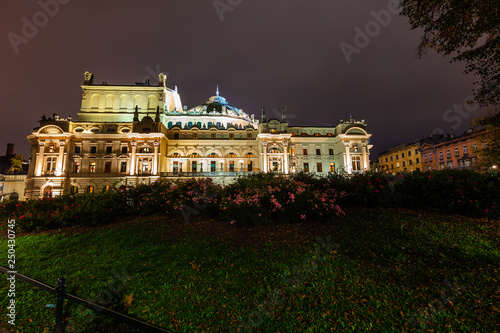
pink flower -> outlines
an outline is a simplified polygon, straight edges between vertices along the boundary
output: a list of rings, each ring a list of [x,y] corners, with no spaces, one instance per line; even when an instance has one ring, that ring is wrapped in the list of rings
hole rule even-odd
[[[306,217],[306,215],[305,214],[301,214],[301,219],[305,219]]]

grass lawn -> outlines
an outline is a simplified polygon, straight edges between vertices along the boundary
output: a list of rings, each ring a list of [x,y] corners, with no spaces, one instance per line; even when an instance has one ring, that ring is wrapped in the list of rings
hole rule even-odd
[[[500,332],[500,222],[396,209],[369,209],[349,207],[346,216],[327,223],[302,222],[296,224],[243,228],[226,222],[205,220],[187,224],[180,218],[157,216],[134,218],[102,228],[73,229],[18,236],[16,240],[16,268],[20,273],[53,285],[61,275],[67,279],[68,292],[86,299],[97,301],[106,306],[139,319],[176,332],[235,332],[239,327],[241,332],[411,332]],[[15,332],[50,332],[55,318],[55,310],[44,306],[56,302],[49,294],[18,280],[16,286],[17,312]],[[135,332],[125,326],[113,323],[75,305],[67,304],[68,332]],[[7,284],[5,279],[1,286],[2,298],[7,299]],[[7,242],[5,234],[0,241],[1,247],[7,254]],[[2,325],[7,327],[6,304],[2,316]],[[4,254],[0,263],[5,268],[7,260]]]

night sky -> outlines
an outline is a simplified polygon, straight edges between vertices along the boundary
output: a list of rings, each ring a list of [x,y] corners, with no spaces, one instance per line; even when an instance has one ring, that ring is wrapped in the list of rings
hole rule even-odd
[[[474,76],[463,74],[464,63],[450,63],[450,57],[443,57],[430,50],[422,60],[415,55],[422,31],[411,30],[407,19],[396,14],[382,15],[384,27],[376,21],[371,11],[387,10],[389,0],[323,0],[301,1],[238,0],[202,1],[58,0],[65,3],[56,8],[49,5],[50,15],[42,14],[43,8],[38,1],[1,0],[0,4],[1,60],[2,87],[0,95],[2,113],[0,155],[4,154],[7,141],[15,143],[17,152],[27,156],[29,149],[27,137],[43,115],[77,116],[80,106],[83,73],[87,70],[94,74],[94,83],[133,84],[149,78],[152,84],[157,82],[157,72],[168,73],[167,86],[171,88],[177,86],[183,103],[190,108],[203,103],[216,92],[216,85],[228,102],[259,118],[261,107],[266,106],[268,116],[287,105],[290,125],[322,125],[337,124],[340,118],[353,117],[366,120],[372,137],[371,160],[390,146],[428,136],[437,128],[459,134],[468,128],[472,117],[484,113],[484,109],[477,108],[471,113],[448,110],[463,105],[467,97],[472,95]],[[369,40],[358,38],[357,53],[351,53],[349,64],[340,46],[343,42],[355,47],[356,26],[364,32],[368,23]],[[39,25],[36,32],[26,27],[34,22]]]

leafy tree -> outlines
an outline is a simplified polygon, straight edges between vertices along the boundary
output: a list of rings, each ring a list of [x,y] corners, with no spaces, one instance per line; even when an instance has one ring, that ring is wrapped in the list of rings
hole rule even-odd
[[[453,55],[453,61],[464,61],[466,65],[465,73],[474,73],[478,78],[476,85],[474,101],[481,106],[498,105],[500,101],[500,0],[401,0],[402,14],[408,17],[413,28],[424,28],[423,36],[418,48],[418,55],[422,56],[428,47],[444,55]]]
[[[486,143],[486,147],[482,147],[484,148],[478,152],[482,157],[480,165],[488,168],[494,165],[500,168],[500,107],[496,107],[495,109],[489,111],[486,115],[481,117],[477,117],[474,121],[474,125],[479,126],[483,126],[487,129],[483,134],[478,137],[478,141]]]

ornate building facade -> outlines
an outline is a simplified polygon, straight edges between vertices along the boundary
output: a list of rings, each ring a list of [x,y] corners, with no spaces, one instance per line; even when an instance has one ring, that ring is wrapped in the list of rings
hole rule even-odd
[[[315,127],[303,126],[288,126],[285,107],[280,120],[273,116],[268,120],[263,107],[260,121],[231,104],[217,92],[204,103],[189,109],[182,105],[180,96],[176,90],[166,87],[166,76],[160,73],[158,86],[152,86],[147,82],[124,86],[93,83],[93,75],[86,71],[82,92],[82,101],[78,121],[60,117],[55,113],[52,118],[41,117],[40,125],[28,137],[31,147],[31,162],[26,183],[26,198],[36,198],[61,194],[104,191],[155,182],[160,178],[209,177],[221,184],[229,183],[239,176],[255,172],[275,172],[285,174],[302,171],[325,175],[331,172],[360,173],[369,170],[370,138],[364,121],[342,121],[336,126]]]

